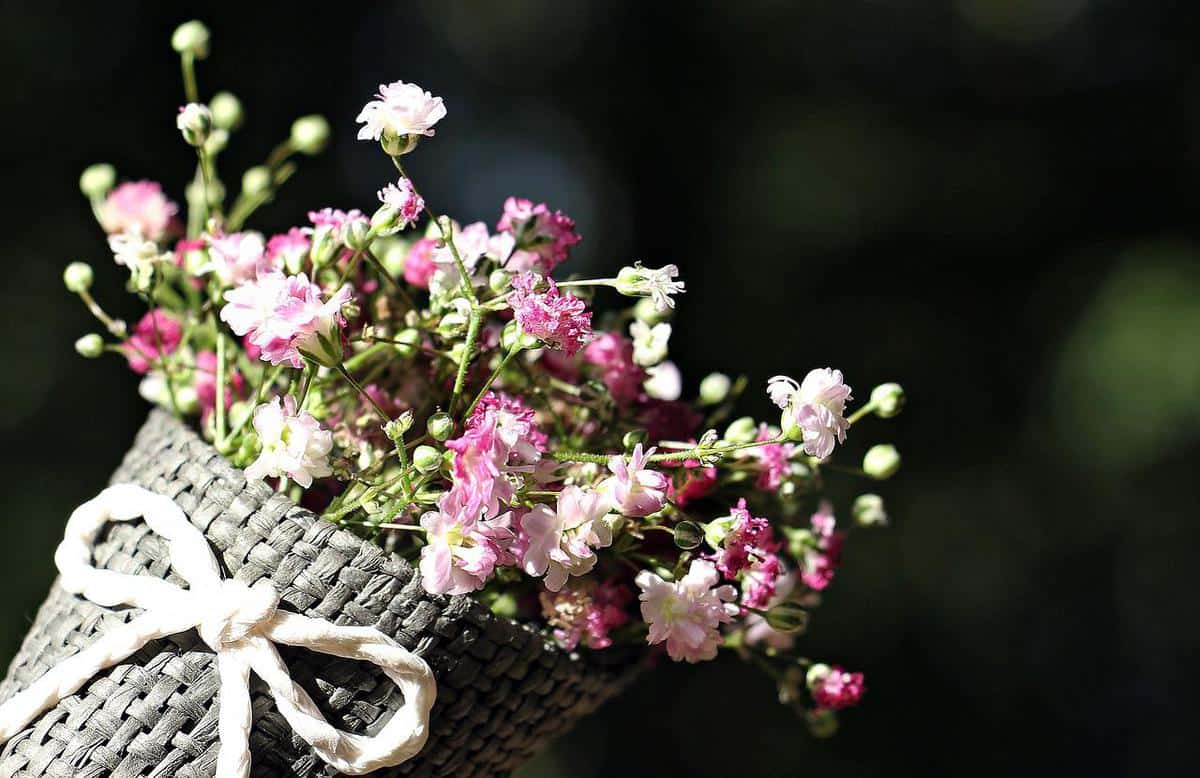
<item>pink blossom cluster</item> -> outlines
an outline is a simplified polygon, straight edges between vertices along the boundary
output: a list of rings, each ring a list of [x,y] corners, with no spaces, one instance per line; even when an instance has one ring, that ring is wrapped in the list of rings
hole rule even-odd
[[[809,687],[814,700],[819,708],[835,710],[853,706],[859,703],[865,691],[864,675],[860,673],[850,673],[835,665],[814,679]]]
[[[587,311],[585,303],[573,295],[560,293],[555,282],[530,271],[514,277],[512,281],[513,288],[508,301],[522,330],[544,342],[547,346],[565,351],[571,357],[587,344],[591,338],[591,312]],[[547,285],[545,291],[537,291],[542,283]]]
[[[801,561],[800,577],[803,583],[813,590],[820,591],[828,587],[840,562],[841,551],[845,535],[835,530],[836,520],[830,503],[822,501],[817,512],[812,515],[810,522],[815,540],[805,552]]]
[[[638,398],[642,391],[642,386],[646,378],[646,371],[633,360],[634,348],[632,341],[619,333],[605,332],[594,337],[583,349],[584,361],[600,368],[602,379],[614,400],[621,405],[628,405]]]
[[[125,182],[114,188],[100,204],[96,210],[102,228],[110,235],[129,232],[136,233],[146,239],[155,242],[161,241],[178,228],[177,220],[178,206],[166,197],[159,183],[147,180]]]
[[[570,249],[582,239],[575,231],[575,222],[560,211],[551,211],[544,202],[534,205],[529,199],[510,197],[504,203],[503,213],[497,225],[497,229],[511,234],[515,240],[516,248],[505,265],[506,269],[515,272],[533,271],[543,274],[549,274],[560,264],[568,259]]]
[[[138,321],[122,348],[131,369],[138,374],[144,374],[157,364],[165,356],[172,353],[178,348],[183,336],[183,330],[179,321],[163,309],[159,308],[147,313]]]
[[[543,616],[552,629],[556,642],[566,650],[573,650],[581,644],[593,650],[605,649],[612,645],[611,631],[629,623],[627,608],[634,595],[628,587],[614,580],[608,580],[598,584],[582,583],[578,587],[556,591],[542,591],[539,596]]]
[[[732,579],[756,562],[763,562],[779,548],[779,543],[775,540],[770,523],[767,519],[753,516],[747,507],[746,500],[742,497],[736,506],[731,510],[726,533],[720,548],[711,556],[718,570],[728,579]]]
[[[737,596],[734,586],[719,585],[720,577],[712,562],[697,559],[691,562],[688,573],[677,581],[669,582],[651,571],[640,571],[635,580],[640,590],[641,612],[644,620],[649,626],[648,640],[650,644],[664,643],[672,659],[692,663],[714,659],[721,640],[720,626],[733,621],[740,609],[731,602]]]
[[[352,289],[344,285],[327,300],[322,298],[322,290],[303,273],[291,276],[276,272],[268,272],[225,293],[226,304],[221,310],[220,318],[238,335],[244,337],[259,350],[261,359],[276,365],[286,363],[295,368],[304,367],[306,358],[327,365],[335,363],[341,347],[341,329],[346,323],[340,309],[351,299]]]

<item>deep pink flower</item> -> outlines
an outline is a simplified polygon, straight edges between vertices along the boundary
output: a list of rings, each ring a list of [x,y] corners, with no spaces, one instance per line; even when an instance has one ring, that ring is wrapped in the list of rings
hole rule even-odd
[[[841,709],[858,704],[865,692],[864,674],[860,673],[850,673],[835,665],[828,672],[813,680],[809,685],[814,700],[819,708],[828,709]]]
[[[614,510],[624,515],[634,517],[643,517],[659,511],[665,503],[670,481],[664,473],[647,467],[647,460],[654,452],[653,448],[644,452],[641,444],[637,444],[627,462],[624,456],[614,456],[609,459],[608,467],[613,474],[599,484],[598,489],[610,499]]]
[[[489,391],[478,403],[466,423],[467,429],[473,429],[483,423],[488,415],[494,415],[496,433],[510,450],[510,461],[521,464],[536,462],[547,449],[548,436],[538,428],[535,411],[526,405],[522,399],[502,392]]]
[[[510,197],[505,201],[503,214],[496,229],[513,234],[517,249],[513,253],[504,267],[513,272],[533,271],[547,275],[568,258],[570,249],[582,239],[575,232],[575,222],[560,211],[551,212],[544,202],[534,205],[529,199]]]
[[[596,336],[583,350],[584,361],[601,368],[603,380],[613,399],[620,405],[626,405],[637,399],[646,376],[645,370],[634,362],[633,357],[634,348],[631,340],[617,333],[606,332]]]
[[[182,328],[180,322],[162,309],[154,309],[143,316],[138,322],[122,348],[131,369],[140,374],[144,374],[161,358],[174,352],[181,342],[182,336]]]
[[[828,587],[840,562],[840,557],[845,535],[836,531],[836,522],[830,503],[823,500],[816,513],[812,516],[810,521],[814,538],[812,545],[807,549],[801,562],[800,576],[803,583],[813,590],[820,591]]]
[[[136,232],[146,239],[157,242],[163,239],[173,229],[178,206],[164,195],[160,183],[148,180],[124,182],[113,189],[98,207],[98,215],[101,226],[109,235],[127,232]]]
[[[284,267],[290,272],[298,272],[302,270],[309,250],[311,246],[311,242],[302,228],[292,227],[285,233],[275,235],[268,240],[266,247],[267,261],[276,267]]]
[[[775,599],[777,583],[783,572],[783,566],[777,554],[772,551],[763,552],[759,550],[759,555],[753,559],[743,582],[743,604],[749,608],[765,609]]]
[[[575,355],[591,338],[591,314],[582,300],[570,294],[560,294],[553,280],[543,278],[535,273],[530,272],[518,275],[512,280],[513,289],[508,300],[517,321],[523,331],[541,340],[551,348],[562,349],[569,355]],[[546,292],[535,291],[541,282],[548,283]]]
[[[716,485],[718,474],[717,468],[710,466],[704,466],[697,460],[685,460],[676,472],[670,486],[668,497],[671,502],[679,507],[683,507],[696,500],[708,495]]]
[[[778,550],[779,544],[774,538],[772,529],[767,519],[752,516],[743,497],[730,512],[729,516],[716,520],[710,524],[714,532],[725,535],[712,558],[718,570],[728,579],[733,579],[742,571],[748,568],[756,561],[765,561]]]
[[[437,265],[434,261],[433,257],[438,241],[432,238],[423,238],[414,242],[405,260],[404,271],[404,278],[410,284],[418,288],[429,289],[429,280],[437,269]]]

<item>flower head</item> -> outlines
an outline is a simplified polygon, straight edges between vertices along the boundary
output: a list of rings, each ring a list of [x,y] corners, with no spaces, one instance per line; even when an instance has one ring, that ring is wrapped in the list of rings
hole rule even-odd
[[[829,668],[814,666],[809,674],[809,688],[818,707],[822,709],[839,709],[857,705],[865,692],[864,674],[860,673],[850,673],[837,666]]]
[[[137,230],[112,235],[107,239],[116,263],[130,269],[131,280],[138,289],[144,290],[150,285],[156,263],[173,261],[173,254],[169,252],[162,252],[156,242],[147,239]]]
[[[643,366],[653,366],[663,361],[667,356],[672,327],[669,323],[661,322],[652,326],[635,319],[630,326],[630,334],[633,344],[633,361],[637,364]]]
[[[591,339],[591,314],[582,300],[570,294],[561,294],[553,281],[531,272],[518,275],[512,281],[513,288],[508,301],[522,330],[544,342],[548,347],[564,350],[569,356],[576,353]],[[549,285],[545,292],[535,291],[542,280]]]
[[[605,649],[613,643],[608,633],[630,621],[626,606],[632,598],[632,592],[624,585],[611,581],[595,584],[587,579],[558,592],[543,591],[539,595],[543,616],[554,630],[553,634],[558,644],[566,650],[573,650],[581,643],[590,649]]]
[[[283,261],[282,255],[268,255],[262,234],[248,231],[223,235],[207,236],[208,250],[212,271],[225,286],[234,286],[253,279],[259,275],[281,268]]]
[[[143,316],[138,322],[122,348],[131,369],[138,374],[145,374],[159,359],[177,350],[182,338],[182,328],[180,322],[162,309],[154,309]]]
[[[356,135],[359,140],[381,140],[388,136],[393,139],[399,139],[405,136],[435,136],[434,125],[447,114],[442,98],[436,97],[415,84],[397,81],[392,83],[380,85],[376,99],[368,102],[357,117],[355,121],[363,124]]]
[[[581,576],[589,572],[595,564],[596,556],[593,549],[610,546],[616,517],[610,515],[609,501],[599,493],[571,485],[564,488],[558,495],[556,509],[539,503],[520,519],[522,549],[521,564],[526,573],[532,576],[545,576],[544,585],[551,591],[560,591],[570,575]]]
[[[575,222],[560,211],[551,212],[544,202],[534,205],[529,199],[510,197],[505,201],[503,214],[497,225],[497,229],[511,234],[515,240],[517,250],[512,253],[504,268],[512,272],[533,271],[548,275],[558,265],[567,259],[571,248],[582,239],[575,231]]]
[[[731,511],[729,515],[711,522],[706,536],[716,551],[712,558],[718,570],[728,579],[733,579],[742,571],[749,568],[756,559],[761,559],[778,548],[779,544],[775,540],[768,519],[752,516],[743,497]]]
[[[484,222],[476,222],[463,227],[452,225],[453,251],[450,245],[442,245],[433,251],[432,260],[437,266],[436,272],[430,280],[429,287],[432,293],[438,294],[456,290],[462,286],[461,272],[454,255],[456,251],[473,283],[477,285],[482,281],[474,277],[476,269],[484,257],[500,263],[512,252],[513,238],[505,233],[490,235]]]
[[[836,443],[844,442],[850,424],[843,416],[846,402],[851,399],[851,388],[845,384],[840,370],[825,368],[811,370],[800,384],[786,376],[775,376],[768,381],[768,393],[772,401],[784,411],[780,425],[789,437],[802,443],[806,454],[823,459],[831,454]]]
[[[311,241],[302,228],[292,227],[287,233],[274,235],[266,244],[266,265],[270,267],[282,267],[291,273],[297,273],[302,270],[311,245]]]
[[[178,206],[164,195],[161,185],[155,181],[142,180],[122,183],[110,192],[97,209],[100,225],[110,235],[134,231],[151,241],[160,241],[173,229]]]
[[[479,401],[466,423],[467,430],[474,429],[486,423],[491,416],[494,420],[496,434],[509,450],[509,460],[527,464],[537,461],[548,446],[548,436],[538,428],[535,413],[521,398],[501,392],[489,391]]]
[[[417,221],[425,207],[424,199],[417,193],[409,179],[405,177],[401,177],[396,184],[390,184],[378,191],[377,196],[387,211],[389,220],[394,219],[394,224],[389,224],[389,230],[401,230]]]
[[[651,644],[666,642],[668,654],[676,661],[698,662],[714,659],[721,640],[720,625],[731,622],[739,609],[730,602],[737,596],[731,585],[718,586],[720,576],[710,561],[694,559],[686,576],[672,583],[649,571],[640,571],[635,580],[641,591],[640,597],[642,617],[650,627],[647,640]]]
[[[672,263],[657,269],[644,267],[639,261],[632,266],[626,266],[619,271],[615,284],[616,289],[623,295],[638,297],[650,297],[658,311],[665,311],[675,306],[672,295],[685,292],[685,283],[672,280],[679,275],[678,267]]]
[[[656,512],[664,506],[670,481],[664,473],[646,467],[648,458],[653,454],[654,448],[644,452],[639,443],[630,455],[628,463],[623,456],[614,456],[609,459],[608,467],[613,474],[600,483],[597,489],[608,497],[614,510],[626,516],[643,517]]]
[[[423,238],[414,242],[405,259],[404,268],[404,280],[415,287],[429,289],[430,279],[438,268],[433,259],[438,240],[431,238]]]
[[[350,287],[344,286],[328,300],[323,300],[320,287],[310,282],[304,273],[288,277],[272,271],[225,293],[226,304],[221,311],[221,317],[237,335],[249,335],[248,341],[260,350],[260,358],[277,365],[285,362],[296,368],[303,367],[307,358],[326,366],[336,365],[341,356],[341,328],[346,324],[340,310],[353,294]]]
[[[253,425],[262,447],[260,456],[244,470],[248,479],[259,480],[269,477],[287,476],[306,489],[311,485],[314,477],[329,476],[332,472],[328,460],[332,445],[332,433],[322,429],[318,421],[306,412],[297,410],[295,399],[289,394],[281,402],[278,396],[269,403],[260,405],[253,411]]]
[[[419,566],[422,586],[432,594],[464,594],[481,588],[491,576],[498,564],[511,564],[513,559],[508,549],[515,537],[510,526],[510,514],[494,515],[485,513],[474,503],[463,500],[460,493],[453,491],[443,496],[438,505],[438,510],[425,513],[419,522],[426,532],[427,545],[423,547]]]
[[[836,531],[836,523],[831,504],[827,501],[822,501],[810,520],[812,531],[812,539],[798,556],[801,562],[800,579],[807,587],[819,592],[829,586],[840,563],[840,557],[845,535]]]

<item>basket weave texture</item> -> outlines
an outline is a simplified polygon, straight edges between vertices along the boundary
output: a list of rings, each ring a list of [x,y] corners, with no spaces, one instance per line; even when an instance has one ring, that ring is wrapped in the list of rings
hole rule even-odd
[[[434,596],[425,592],[414,569],[405,560],[324,521],[259,482],[251,482],[185,425],[158,409],[151,414],[111,482],[131,482],[172,498],[206,536],[229,576],[248,584],[267,577],[280,593],[282,607],[339,624],[375,627],[425,659],[437,677],[438,691],[427,743],[418,757],[376,775],[473,777],[504,774],[527,759],[543,744],[622,689],[637,671],[636,661],[608,652],[566,653],[531,628],[499,616],[467,596]],[[0,754],[0,777],[86,778],[147,776],[209,778],[215,772],[219,686],[213,654],[192,631],[151,643],[124,662],[102,673],[10,740]],[[398,690],[375,666],[282,646],[278,647],[295,681],[306,689],[332,724],[352,732],[376,733],[403,701]],[[139,610],[104,608],[66,592],[55,583],[0,686],[0,701],[7,699],[108,630],[133,618]],[[337,776],[292,732],[258,679],[252,685],[254,724],[250,737],[254,776]],[[185,583],[170,571],[166,542],[138,522],[110,524],[92,552],[96,567]]]

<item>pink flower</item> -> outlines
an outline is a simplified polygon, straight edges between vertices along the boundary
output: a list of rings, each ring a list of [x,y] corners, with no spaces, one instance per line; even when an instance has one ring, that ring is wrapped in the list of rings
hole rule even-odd
[[[268,256],[262,236],[256,232],[241,232],[225,235],[207,236],[209,256],[213,272],[225,286],[234,286],[253,279],[258,275],[280,269],[282,263],[281,258]]]
[[[687,460],[681,464],[672,481],[668,496],[669,500],[674,504],[680,507],[684,507],[694,501],[708,495],[716,485],[718,474],[717,468],[709,466],[702,466],[698,460]]]
[[[295,398],[288,394],[281,405],[279,397],[275,397],[272,402],[258,406],[253,412],[253,425],[262,448],[259,457],[244,471],[248,479],[261,480],[267,477],[287,476],[306,489],[311,485],[314,477],[324,477],[332,473],[327,460],[332,447],[332,433],[321,428],[319,422],[307,412],[297,410]]]
[[[131,369],[138,374],[145,374],[158,361],[163,357],[174,352],[182,340],[182,328],[180,322],[162,309],[154,309],[143,316],[134,327],[132,333],[122,347]]]
[[[781,426],[790,438],[803,441],[803,449],[808,455],[824,459],[832,453],[835,443],[844,442],[849,423],[843,416],[846,402],[851,399],[851,388],[845,384],[841,371],[827,368],[811,370],[800,384],[785,376],[775,376],[768,381],[768,393],[772,401],[784,411]]]
[[[414,242],[405,260],[404,269],[404,280],[417,288],[428,289],[431,277],[437,269],[433,256],[438,240],[431,238],[424,238]]]
[[[195,355],[195,369],[193,373],[193,385],[201,410],[202,423],[206,423],[209,416],[216,408],[216,387],[217,357],[214,351],[201,351]],[[227,411],[237,399],[243,399],[247,396],[244,377],[230,364],[226,370],[226,384],[224,404]]]
[[[626,586],[610,581],[596,585],[588,580],[583,580],[570,589],[557,592],[542,591],[539,595],[543,616],[554,630],[553,634],[557,643],[566,650],[573,650],[581,643],[590,649],[605,649],[613,643],[609,635],[611,630],[622,626],[628,622],[629,616],[625,609],[633,594]]]
[[[743,581],[743,604],[749,608],[765,608],[775,597],[777,593],[776,589],[777,583],[784,570],[782,563],[774,551],[761,552],[759,557],[753,560]]]
[[[780,546],[774,538],[768,519],[752,516],[743,497],[730,512],[729,516],[711,522],[709,534],[714,536],[710,543],[717,546],[716,553],[711,557],[719,570],[727,579],[733,579],[742,571],[750,567],[754,561],[764,559]],[[719,543],[712,543],[716,538],[720,538]]]
[[[515,277],[512,282],[513,288],[508,301],[514,312],[516,320],[523,331],[543,341],[548,347],[563,350],[570,356],[578,352],[591,338],[591,314],[582,300],[570,294],[560,294],[555,283],[534,273],[524,273]],[[546,292],[537,292],[536,288],[541,280],[549,284]]]
[[[453,490],[442,497],[438,504],[438,510],[425,513],[419,522],[426,531],[427,546],[423,546],[419,566],[422,584],[426,591],[435,594],[464,594],[481,588],[492,575],[497,565],[510,564],[514,561],[508,549],[514,538],[510,525],[511,515],[507,513],[489,518],[480,512],[475,504],[463,500],[460,492]]]
[[[290,277],[273,271],[225,293],[226,304],[221,311],[221,317],[237,335],[248,335],[250,342],[261,350],[260,358],[277,365],[286,362],[297,368],[304,367],[306,356],[327,367],[338,363],[341,356],[341,329],[346,324],[340,308],[351,298],[350,286],[343,287],[327,301],[322,300],[320,287],[310,282],[304,273]]]
[[[329,207],[316,211],[309,211],[308,217],[314,228],[318,229],[323,227],[328,228],[340,239],[344,239],[345,232],[349,225],[357,221],[368,222],[367,218],[357,209],[345,211]]]
[[[800,576],[803,583],[813,590],[820,591],[828,587],[840,562],[840,555],[844,540],[844,534],[835,531],[836,521],[832,511],[832,507],[828,501],[822,501],[816,513],[812,516],[810,521],[814,538],[801,560]]]
[[[356,122],[364,123],[356,135],[359,140],[379,140],[386,134],[398,137],[408,135],[435,136],[434,125],[447,114],[442,98],[436,97],[414,84],[397,81],[392,83],[380,85],[376,100],[368,102],[357,117]]]
[[[470,430],[480,426],[489,415],[495,416],[495,432],[510,452],[509,460],[526,464],[538,461],[547,448],[548,438],[537,426],[536,413],[519,398],[502,392],[489,391],[478,403],[466,423],[466,428]]]
[[[496,229],[512,234],[516,242],[517,250],[511,256],[505,266],[511,272],[533,271],[548,275],[558,265],[567,259],[570,249],[582,239],[575,232],[575,222],[560,211],[551,212],[543,202],[535,206],[529,199],[510,197],[505,201],[503,214]]]
[[[756,484],[759,489],[772,490],[777,490],[791,473],[791,459],[795,451],[795,446],[790,443],[773,443],[760,446],[751,450],[751,455],[759,458],[761,469]],[[761,424],[756,440],[761,441],[770,439],[774,437],[766,424]]]
[[[714,659],[721,640],[720,625],[731,622],[739,609],[730,602],[737,596],[734,588],[728,585],[717,586],[720,577],[710,561],[694,559],[686,576],[675,582],[667,582],[653,572],[642,570],[634,580],[642,591],[640,595],[642,618],[649,626],[648,643],[657,644],[665,641],[668,653],[675,661],[699,662]]]
[[[378,191],[377,195],[384,207],[394,210],[398,217],[397,229],[403,229],[417,221],[425,207],[425,202],[415,190],[410,180],[405,177],[401,177],[396,184],[389,184],[384,188]]]
[[[646,467],[647,459],[654,453],[654,449],[644,452],[641,444],[637,444],[627,462],[623,456],[614,456],[609,459],[608,468],[614,474],[600,483],[598,490],[610,499],[613,509],[624,515],[634,517],[643,517],[659,511],[665,503],[670,481],[664,473]]]
[[[97,209],[101,226],[109,235],[127,232],[135,232],[154,242],[160,241],[173,229],[178,206],[164,195],[160,184],[149,180],[124,182],[111,191]]]
[[[620,405],[626,405],[637,399],[646,378],[646,371],[633,361],[634,347],[632,341],[617,333],[606,332],[596,336],[583,350],[583,357],[585,361],[601,368],[603,380],[613,399]]]
[[[302,228],[293,227],[289,229],[287,233],[275,235],[268,240],[266,247],[266,257],[269,264],[273,267],[284,267],[290,272],[300,272],[303,268],[308,252],[311,247],[311,242]]]
[[[865,692],[864,674],[860,673],[850,673],[835,665],[823,674],[819,674],[810,681],[810,691],[819,709],[841,709],[858,704]]]
[[[523,551],[521,557],[522,569],[531,576],[545,576],[544,584],[549,591],[560,591],[570,575],[579,576],[587,574],[597,562],[593,549],[611,545],[614,517],[609,514],[609,501],[599,493],[571,485],[564,488],[558,495],[556,510],[544,504],[538,504],[520,519]]]

